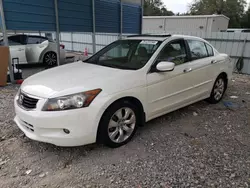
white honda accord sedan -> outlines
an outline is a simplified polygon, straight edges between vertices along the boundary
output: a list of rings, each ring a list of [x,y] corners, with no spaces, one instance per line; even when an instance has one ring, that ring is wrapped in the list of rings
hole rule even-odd
[[[177,35],[139,35],[116,41],[104,48],[84,62],[78,62],[50,69],[32,76],[25,80],[15,98],[15,108],[16,114],[15,121],[18,127],[24,132],[26,136],[34,140],[50,143],[59,146],[76,146],[99,142],[111,147],[118,147],[130,141],[139,126],[152,119],[204,99],[212,103],[217,103],[222,99],[233,71],[233,63],[227,55],[221,54],[210,44],[201,38]]]

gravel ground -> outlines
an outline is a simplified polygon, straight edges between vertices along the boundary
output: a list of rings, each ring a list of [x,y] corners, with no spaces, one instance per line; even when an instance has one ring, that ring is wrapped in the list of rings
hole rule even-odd
[[[234,81],[230,84],[223,102],[216,105],[211,105],[203,101],[179,110],[151,121],[139,129],[134,139],[126,145],[117,149],[112,149],[95,144],[87,146],[71,148],[61,148],[48,144],[36,142],[26,138],[13,122],[14,113],[13,104],[13,98],[19,86],[8,86],[0,89],[0,187],[7,188],[40,188],[44,187],[53,188],[59,188],[126,187],[130,188],[157,187],[167,188],[172,187],[250,187],[250,113],[249,109],[250,99],[250,76],[235,75]],[[224,106],[227,101],[231,102],[228,107]],[[232,96],[239,96],[235,99],[229,98]]]

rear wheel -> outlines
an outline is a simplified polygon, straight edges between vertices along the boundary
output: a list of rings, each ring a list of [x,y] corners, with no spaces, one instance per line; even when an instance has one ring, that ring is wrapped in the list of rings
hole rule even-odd
[[[97,138],[99,143],[102,143],[110,147],[114,148],[119,147],[127,143],[131,140],[135,133],[137,129],[138,120],[139,114],[138,108],[128,101],[120,101],[116,103],[115,103],[109,107],[103,115],[102,117],[99,125]]]
[[[227,87],[227,82],[226,78],[222,75],[220,75],[216,80],[213,87],[212,91],[209,98],[206,100],[210,103],[215,104],[222,100],[224,94]]]
[[[48,67],[53,67],[57,66],[57,54],[54,52],[47,52],[44,56],[44,61],[43,59],[44,64]]]

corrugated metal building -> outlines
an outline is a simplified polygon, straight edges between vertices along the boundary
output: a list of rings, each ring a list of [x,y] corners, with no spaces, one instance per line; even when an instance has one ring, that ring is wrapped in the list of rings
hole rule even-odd
[[[132,1],[130,0],[63,0],[57,0],[58,4],[58,11],[60,31],[63,32],[71,31],[78,32],[92,32],[94,27],[96,32],[107,33],[141,33],[142,12],[141,5],[141,0]],[[3,0],[3,7],[5,15],[6,26],[7,30],[30,31],[56,31],[56,26],[55,11],[54,0],[15,0]],[[94,14],[92,7],[95,3],[95,7]],[[93,24],[93,18],[95,18],[95,27]],[[122,9],[122,15],[120,14]],[[122,27],[123,31],[120,31]]]
[[[197,16],[144,16],[143,19],[143,31],[144,33],[151,32],[158,32],[179,31],[193,31],[212,32],[218,32],[223,30],[227,30],[229,22],[229,18],[223,15],[199,15]]]

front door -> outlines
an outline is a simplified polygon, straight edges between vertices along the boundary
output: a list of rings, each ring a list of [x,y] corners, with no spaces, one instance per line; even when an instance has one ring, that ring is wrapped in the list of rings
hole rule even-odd
[[[147,95],[148,101],[148,109],[149,119],[152,119],[161,115],[179,108],[192,101],[195,94],[193,90],[193,83],[192,64],[188,60],[188,53],[187,46],[183,39],[179,39],[181,40],[176,40],[169,43],[165,46],[158,56],[156,63],[163,61],[174,62],[176,66],[173,71],[167,72],[151,72],[147,74],[147,87],[148,91]]]

